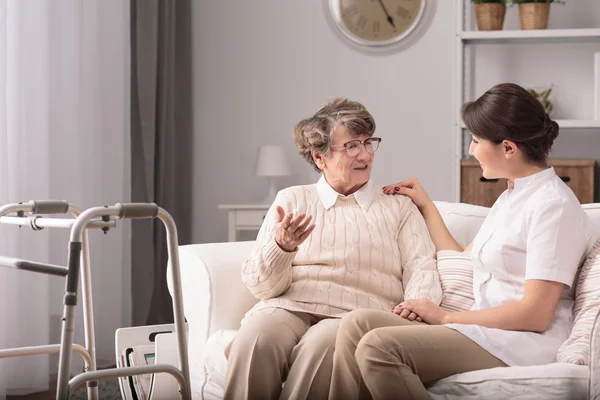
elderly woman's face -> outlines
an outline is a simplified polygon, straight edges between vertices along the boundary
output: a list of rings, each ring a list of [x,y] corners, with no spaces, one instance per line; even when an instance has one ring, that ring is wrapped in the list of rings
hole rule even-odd
[[[354,157],[349,156],[347,151],[343,145],[351,141],[356,140],[364,141],[370,137],[366,134],[358,137],[352,137],[343,126],[338,126],[332,133],[331,138],[332,146],[329,156],[323,157],[320,166],[329,184],[339,192],[345,192],[355,190],[369,181],[374,154],[367,151],[363,145],[359,144],[359,152]]]

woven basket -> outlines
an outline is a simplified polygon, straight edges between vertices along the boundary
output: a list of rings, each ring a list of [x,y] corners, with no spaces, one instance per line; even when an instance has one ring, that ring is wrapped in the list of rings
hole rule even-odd
[[[483,3],[481,4],[476,4],[475,6],[476,22],[478,30],[483,31],[498,30],[502,30],[506,11],[506,5],[497,3]]]
[[[538,29],[547,29],[550,9],[550,3],[524,3],[519,5],[519,12],[521,29],[525,30]]]

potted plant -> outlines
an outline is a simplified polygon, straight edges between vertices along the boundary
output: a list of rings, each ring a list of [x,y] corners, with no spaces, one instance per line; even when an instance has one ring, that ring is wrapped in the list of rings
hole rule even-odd
[[[564,0],[512,0],[513,3],[519,5],[519,12],[521,29],[527,30],[536,29],[547,29],[550,9],[550,4],[553,3],[564,4]]]
[[[553,110],[554,106],[554,101],[552,93],[553,89],[553,84],[541,86],[540,85],[534,86],[526,86],[528,92],[539,101],[548,115],[552,115]]]
[[[481,31],[502,30],[506,11],[506,0],[471,0],[474,4],[475,10],[477,28]]]

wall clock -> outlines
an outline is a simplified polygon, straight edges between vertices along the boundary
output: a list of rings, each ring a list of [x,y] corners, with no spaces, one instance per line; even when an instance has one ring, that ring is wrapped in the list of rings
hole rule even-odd
[[[329,0],[329,8],[334,24],[344,37],[359,45],[367,47],[388,47],[404,41],[411,35],[421,20],[423,16],[427,0]]]

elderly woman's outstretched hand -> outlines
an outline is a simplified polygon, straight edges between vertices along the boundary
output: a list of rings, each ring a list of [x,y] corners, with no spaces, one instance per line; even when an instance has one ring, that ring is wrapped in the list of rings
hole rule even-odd
[[[282,207],[276,205],[277,218],[277,222],[275,226],[274,235],[275,240],[281,249],[288,252],[293,252],[310,234],[315,229],[315,224],[310,224],[312,216],[301,213],[295,216],[294,213],[286,213]]]

